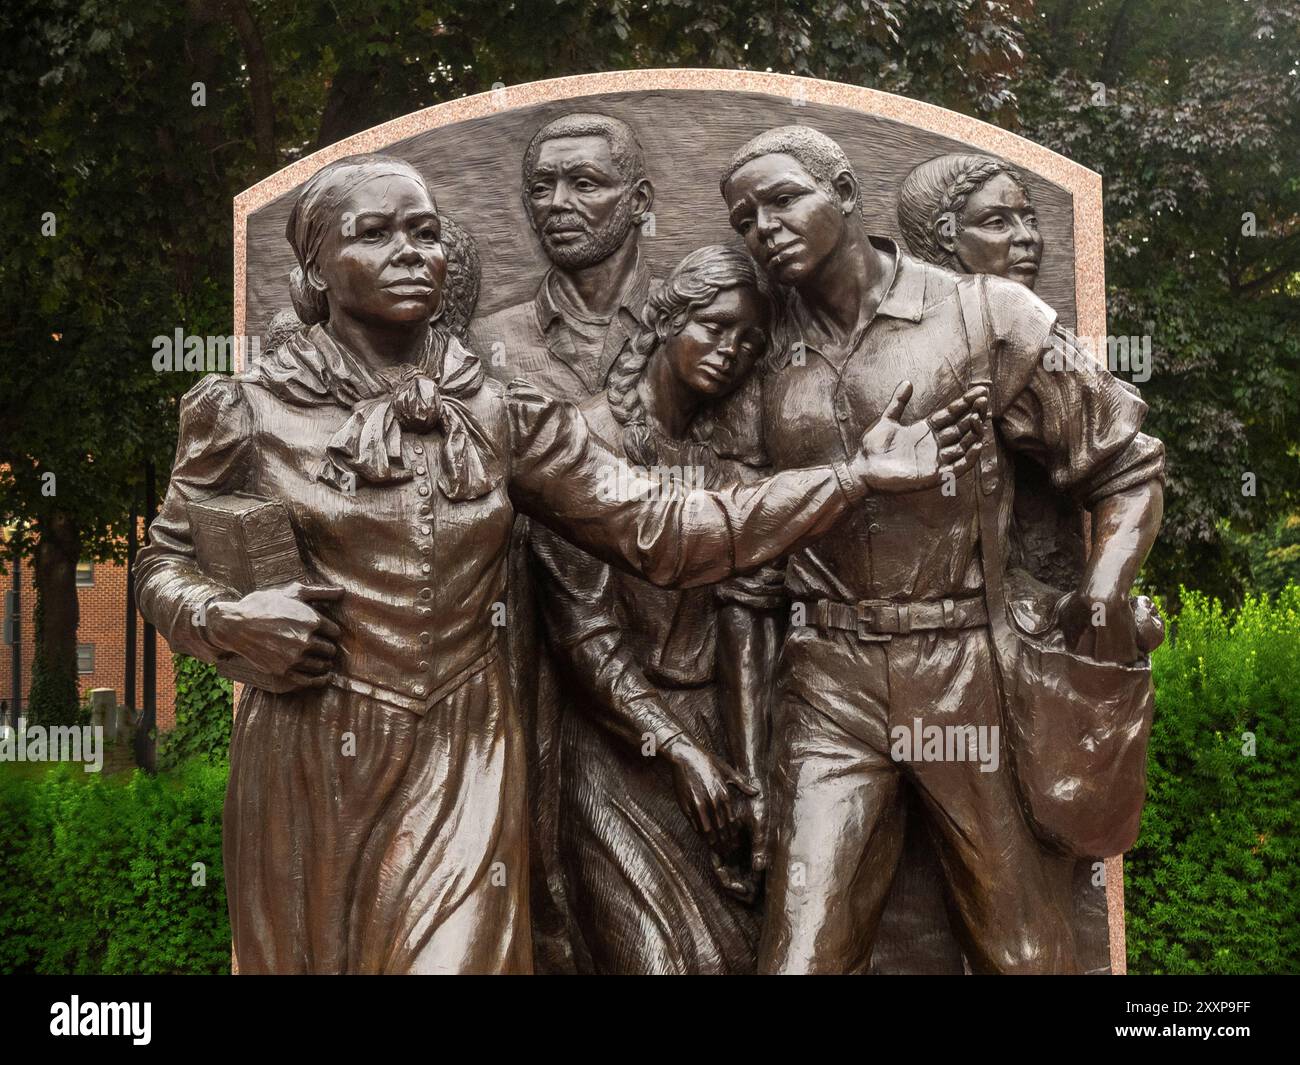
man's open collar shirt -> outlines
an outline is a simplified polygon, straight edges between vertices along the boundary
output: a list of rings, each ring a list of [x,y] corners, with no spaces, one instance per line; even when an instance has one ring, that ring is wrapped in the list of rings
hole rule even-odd
[[[804,325],[808,315],[796,291],[785,292],[779,346],[764,382],[764,441],[776,469],[841,460],[855,453],[863,434],[883,413],[898,383],[911,380],[915,391],[902,419],[906,423],[928,416],[959,397],[971,384],[969,352],[958,295],[959,275],[909,257],[891,240],[873,237],[873,243],[891,257],[891,279],[874,317],[840,350],[814,342]],[[1084,505],[1163,474],[1163,445],[1139,431],[1148,407],[1104,368],[1082,353],[1066,370],[1043,356],[1069,341],[1051,309],[1024,286],[992,276],[986,279],[987,310],[992,342],[992,410],[1001,445],[1045,466],[1054,486]],[[790,558],[786,586],[792,595],[850,602],[862,599],[927,600],[975,595],[982,587],[975,502],[976,477],[971,472],[944,485],[912,493],[872,495],[824,538]]]

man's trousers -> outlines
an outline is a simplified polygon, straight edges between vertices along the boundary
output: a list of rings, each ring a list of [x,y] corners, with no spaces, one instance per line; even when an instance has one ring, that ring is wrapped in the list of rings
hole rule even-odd
[[[798,626],[791,629],[780,662],[772,744],[773,838],[759,971],[773,973],[866,973],[877,928],[902,850],[905,787],[914,787],[942,864],[950,918],[973,971],[997,973],[1074,973],[1078,968],[1068,915],[1070,862],[1046,853],[1025,822],[1005,748],[996,668],[987,627],[916,632],[881,642],[863,642],[853,633]],[[984,771],[978,758],[926,760],[924,749],[908,751],[911,761],[890,758],[895,726],[914,734],[918,717],[922,725],[997,727],[995,771]]]

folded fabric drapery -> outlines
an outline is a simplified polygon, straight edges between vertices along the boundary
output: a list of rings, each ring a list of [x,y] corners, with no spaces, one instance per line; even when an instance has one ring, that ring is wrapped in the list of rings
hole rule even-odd
[[[478,391],[486,377],[480,361],[454,338],[434,329],[419,363],[388,372],[373,371],[336,342],[321,324],[296,333],[248,375],[285,401],[299,406],[330,403],[350,409],[352,414],[328,442],[317,480],[342,489],[351,478],[373,484],[407,481],[414,475],[401,460],[401,429],[424,433],[437,425],[446,439],[438,457],[437,486],[448,499],[458,501],[479,498],[496,487],[488,459],[494,449],[463,402]]]

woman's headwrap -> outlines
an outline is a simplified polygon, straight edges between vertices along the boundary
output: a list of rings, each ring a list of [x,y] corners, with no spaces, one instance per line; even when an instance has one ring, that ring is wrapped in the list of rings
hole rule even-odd
[[[286,226],[286,236],[299,263],[291,275],[291,295],[296,313],[303,323],[310,326],[328,318],[328,308],[323,291],[312,285],[308,275],[317,258],[330,226],[338,223],[338,209],[351,191],[368,180],[385,175],[412,178],[427,189],[424,179],[412,165],[396,157],[379,154],[349,156],[325,166],[306,182],[291,211]]]

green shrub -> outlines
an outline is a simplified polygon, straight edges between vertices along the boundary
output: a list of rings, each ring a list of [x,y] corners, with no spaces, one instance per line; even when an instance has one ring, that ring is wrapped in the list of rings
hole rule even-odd
[[[1289,583],[1300,580],[1300,514],[1281,515],[1269,528],[1249,538],[1248,543],[1252,583],[1258,590],[1275,594]]]
[[[155,778],[140,772],[109,778],[85,773],[79,765],[57,764],[40,778],[8,773],[0,766],[0,855],[0,972],[53,974],[182,973],[220,973],[230,971],[230,935],[221,859],[221,808],[228,768],[199,761]],[[204,864],[205,885],[195,885],[195,862]]]
[[[168,732],[160,733],[158,767],[166,770],[194,758],[215,762],[224,761],[228,756],[232,722],[233,684],[218,674],[215,667],[187,655],[175,654],[173,658],[175,682],[175,727]]]
[[[1238,612],[1226,612],[1218,602],[1185,590],[1171,640],[1154,655],[1156,709],[1148,767],[1147,799],[1139,840],[1126,859],[1126,903],[1130,970],[1145,973],[1275,973],[1300,971],[1300,699],[1300,589],[1291,584],[1275,600],[1249,598]]]

